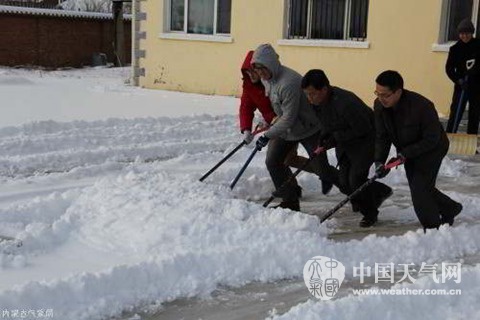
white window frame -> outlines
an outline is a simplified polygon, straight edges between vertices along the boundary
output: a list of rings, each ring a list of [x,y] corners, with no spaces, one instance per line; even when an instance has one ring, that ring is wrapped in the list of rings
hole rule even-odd
[[[313,17],[313,6],[312,4],[313,0],[308,0],[307,17],[307,33],[306,38],[290,39],[288,38],[290,22],[290,14],[291,0],[285,0],[284,31],[284,38],[277,41],[277,45],[292,46],[304,46],[346,48],[367,49],[371,46],[366,37],[364,40],[360,40],[348,39],[348,34],[350,26],[351,9],[352,5],[352,0],[346,0],[343,28],[343,33],[344,39],[311,39],[311,29]]]
[[[187,40],[192,41],[200,41],[219,42],[230,43],[234,41],[230,34],[222,33],[217,33],[217,24],[218,4],[218,0],[214,0],[214,13],[213,30],[213,34],[202,34],[188,33],[188,8],[189,0],[184,0],[184,26],[182,31],[174,30],[170,30],[171,22],[171,12],[172,0],[164,0],[164,22],[163,29],[164,31],[160,33],[159,37],[162,39]]]
[[[448,23],[450,16],[450,9],[449,11],[451,0],[442,0],[442,8],[441,21],[438,39],[438,43],[432,44],[432,51],[441,52],[448,52],[450,47],[457,41],[447,41],[448,32],[447,27],[448,29]],[[478,20],[478,13],[480,9],[480,0],[473,0],[471,21],[476,27]],[[475,33],[478,33],[477,29]]]

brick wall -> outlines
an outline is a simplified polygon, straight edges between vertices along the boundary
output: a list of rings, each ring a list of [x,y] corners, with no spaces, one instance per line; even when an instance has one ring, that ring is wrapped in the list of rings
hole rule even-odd
[[[0,65],[9,66],[21,66],[30,65],[50,68],[67,67],[78,67],[91,65],[93,53],[101,52],[106,54],[108,62],[113,62],[115,58],[113,51],[113,19],[100,19],[69,17],[62,17],[4,13],[0,12]],[[125,20],[125,53],[127,64],[131,62],[131,20]]]

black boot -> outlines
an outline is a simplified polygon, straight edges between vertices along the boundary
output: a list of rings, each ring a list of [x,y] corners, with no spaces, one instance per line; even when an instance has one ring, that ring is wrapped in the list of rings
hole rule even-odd
[[[288,193],[288,189],[286,188],[281,188],[272,192],[272,196],[278,198],[284,198],[290,196]],[[299,198],[303,197],[302,196],[302,189],[300,186],[296,185],[294,188],[295,195]]]
[[[462,211],[463,207],[461,203],[456,202],[453,208],[451,213],[448,215],[441,216],[441,224],[447,224],[447,223],[451,226],[452,226],[454,222],[454,218]]]
[[[297,185],[296,188],[296,193],[298,198],[302,198],[302,189],[301,187]]]
[[[359,212],[360,210],[360,208],[358,204],[356,203],[351,203],[352,211],[355,212]]]
[[[431,229],[430,230],[434,229],[439,230],[439,226],[435,226],[425,227],[425,226],[423,227],[424,233],[425,234],[427,233],[427,229]]]
[[[378,220],[376,216],[374,217],[372,217],[364,216],[360,222],[359,225],[360,227],[365,228],[373,226],[377,221]]]
[[[300,206],[298,198],[297,200],[291,200],[285,201],[287,200],[282,201],[279,205],[272,207],[275,208],[282,208],[289,209],[293,211],[300,211]]]
[[[333,186],[333,183],[330,182],[325,180],[321,180],[322,190],[322,194],[327,195],[331,190]]]

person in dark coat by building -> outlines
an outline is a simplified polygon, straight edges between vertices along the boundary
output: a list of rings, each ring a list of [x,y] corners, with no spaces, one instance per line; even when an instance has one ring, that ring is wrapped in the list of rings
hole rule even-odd
[[[409,185],[414,209],[417,216],[424,229],[431,228],[437,228],[444,223],[453,224],[455,216],[461,212],[462,208],[461,204],[453,200],[436,188],[436,180],[443,159],[447,153],[449,146],[449,141],[439,119],[433,103],[420,94],[404,89],[403,79],[399,73],[395,71],[388,70],[381,73],[376,79],[376,92],[377,98],[374,103],[376,133],[375,164],[378,176],[382,177],[388,174],[383,165],[388,157],[391,145],[395,146],[398,156],[405,160],[404,166]]]
[[[298,186],[295,178],[290,179],[293,175],[291,170],[285,163],[287,156],[299,143],[303,145],[313,162],[317,162],[322,169],[319,173],[323,183],[331,183],[328,169],[336,170],[329,165],[325,152],[315,156],[314,152],[318,144],[320,129],[320,123],[314,111],[310,108],[301,88],[301,75],[289,68],[281,64],[278,55],[270,44],[262,44],[255,50],[252,60],[252,64],[264,83],[267,95],[278,118],[270,128],[256,141],[256,145],[259,150],[268,145],[266,160],[266,165],[276,189],[273,196],[282,197],[280,207],[298,211],[300,208]]]
[[[351,92],[331,85],[323,70],[314,69],[307,72],[302,79],[302,88],[310,103],[317,114],[322,126],[322,145],[335,145],[339,170],[336,183],[342,193],[349,195],[367,181],[370,167],[374,164],[375,137],[374,118],[373,111],[357,96]],[[351,200],[354,211],[359,210],[364,217],[360,222],[360,227],[369,227],[377,223],[378,209],[382,202],[392,194],[392,189],[382,183],[376,181]]]
[[[461,109],[465,108],[467,101],[469,102],[467,134],[478,134],[479,123],[480,119],[480,39],[473,38],[475,29],[472,23],[469,19],[464,19],[458,26],[457,30],[459,35],[459,39],[450,49],[445,67],[447,75],[454,84],[454,91],[451,105],[449,118],[446,130],[448,132],[453,132],[455,119],[460,102],[462,91],[465,91],[463,99],[461,102]],[[468,70],[467,63],[473,66]]]

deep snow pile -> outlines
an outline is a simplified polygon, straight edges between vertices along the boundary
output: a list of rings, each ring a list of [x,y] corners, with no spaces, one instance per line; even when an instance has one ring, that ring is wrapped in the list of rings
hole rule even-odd
[[[397,320],[410,319],[478,319],[480,315],[477,304],[480,298],[478,287],[480,280],[480,267],[462,268],[462,286],[451,283],[437,283],[429,277],[423,277],[414,284],[396,284],[391,289],[399,294],[385,295],[351,295],[341,299],[321,303],[310,300],[293,308],[287,313],[281,316],[274,316],[270,320],[293,320],[300,319],[304,320],[329,319],[393,319]],[[455,290],[461,287],[461,295],[402,295],[403,289],[408,289],[412,292],[420,292],[420,290]]]
[[[459,160],[446,159],[441,171],[441,182],[452,196],[464,203],[464,211],[455,227],[425,234],[420,230],[389,238],[371,235],[360,241],[336,242],[327,238],[335,223],[335,219],[320,227],[315,217],[279,209],[266,209],[252,201],[267,198],[272,186],[264,165],[264,151],[256,157],[233,192],[228,189],[228,184],[253,149],[244,148],[202,184],[197,179],[240,141],[235,113],[236,98],[209,97],[136,89],[126,86],[110,75],[102,77],[102,70],[77,72],[74,77],[57,72],[41,78],[35,73],[6,71],[2,81],[13,86],[44,86],[43,90],[68,101],[68,90],[56,91],[54,85],[61,79],[64,88],[77,87],[83,98],[99,110],[99,116],[87,120],[81,116],[74,122],[40,121],[0,128],[0,235],[14,239],[0,241],[0,307],[4,309],[52,309],[57,319],[95,319],[119,314],[124,310],[147,303],[161,303],[183,297],[206,296],[219,285],[239,286],[252,281],[270,281],[301,276],[304,263],[314,255],[332,256],[343,262],[347,268],[347,278],[352,278],[351,269],[361,261],[371,264],[378,262],[411,263],[457,261],[459,257],[479,254],[480,246],[480,230],[476,184],[478,175],[475,164]],[[116,118],[103,119],[102,106],[113,96],[112,104],[119,103],[115,94],[129,94],[122,109],[137,98],[144,101],[161,96],[164,111],[169,116]],[[352,316],[363,301],[372,305],[393,304],[397,299],[382,297],[374,298],[349,296],[326,304],[309,303],[297,307],[284,317],[292,318],[318,311],[338,312],[340,308]],[[393,171],[385,180],[400,193],[385,204],[382,217],[403,223],[416,221],[411,208],[400,197],[408,191],[402,169]],[[211,101],[229,110],[226,115],[188,115],[188,110],[198,114],[198,107]],[[311,175],[302,175],[299,181],[308,195],[318,192],[319,180]],[[465,273],[465,290],[470,294],[480,274],[477,266]],[[448,305],[448,314],[460,312],[465,305],[453,299]],[[43,94],[31,98],[39,109],[48,103],[40,99]],[[328,210],[331,204],[318,202],[318,210]],[[176,109],[183,110],[178,118],[169,115]],[[432,305],[443,300],[431,299],[424,302]],[[430,286],[428,279],[423,279],[419,286]],[[100,92],[105,93],[98,102],[94,97]],[[88,87],[95,80],[95,91]],[[402,303],[413,303],[413,298]],[[372,317],[366,310],[365,318]],[[14,77],[25,80],[15,82]]]

